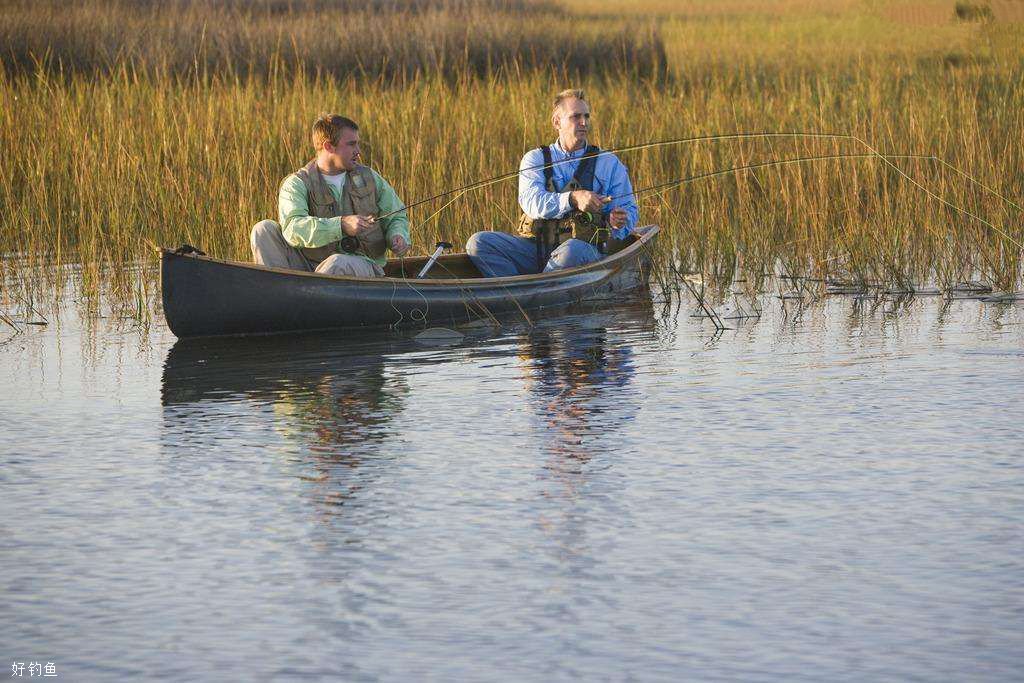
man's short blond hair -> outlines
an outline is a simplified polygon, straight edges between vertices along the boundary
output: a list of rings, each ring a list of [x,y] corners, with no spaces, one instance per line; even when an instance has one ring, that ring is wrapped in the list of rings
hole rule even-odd
[[[324,142],[329,142],[333,145],[337,145],[339,141],[342,130],[347,128],[358,132],[358,126],[353,120],[337,114],[322,113],[312,126],[312,142],[315,150],[319,151]]]
[[[555,95],[553,102],[552,115],[557,114],[563,102],[569,99],[578,99],[582,101],[587,101],[583,89],[566,89]]]

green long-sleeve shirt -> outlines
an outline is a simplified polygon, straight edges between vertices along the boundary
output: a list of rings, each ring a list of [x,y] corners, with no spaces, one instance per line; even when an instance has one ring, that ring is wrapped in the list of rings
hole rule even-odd
[[[279,192],[279,221],[284,239],[295,248],[316,248],[341,240],[344,235],[341,225],[341,217],[320,218],[309,215],[307,191],[303,182],[296,174],[290,174],[282,183]],[[383,219],[385,234],[389,248],[391,239],[398,234],[411,244],[408,219],[404,206],[393,188],[375,171],[371,170],[376,184],[378,215],[385,215],[395,211],[399,212]],[[338,203],[342,202],[340,193],[333,185],[327,184]],[[374,260],[364,257],[383,266],[386,262],[386,255]]]

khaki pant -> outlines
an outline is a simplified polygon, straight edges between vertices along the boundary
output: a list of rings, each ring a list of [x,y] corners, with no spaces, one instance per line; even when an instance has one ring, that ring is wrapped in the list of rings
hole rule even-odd
[[[334,275],[341,275],[367,278],[384,276],[383,268],[363,257],[351,254],[335,254],[325,259],[315,266],[297,249],[288,244],[283,237],[280,225],[273,220],[263,220],[256,224],[251,231],[251,245],[254,261],[258,264],[273,267]]]

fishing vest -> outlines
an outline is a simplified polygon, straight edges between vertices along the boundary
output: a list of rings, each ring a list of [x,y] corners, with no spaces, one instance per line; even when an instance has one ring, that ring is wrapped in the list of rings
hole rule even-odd
[[[557,219],[533,219],[525,214],[521,216],[518,231],[521,236],[538,239],[538,248],[542,244],[549,250],[572,238],[590,242],[602,250],[609,233],[604,214],[594,215],[574,209],[567,216]],[[579,189],[593,191],[595,171],[598,155],[601,150],[595,146],[587,147],[573,176],[562,188],[556,187],[555,183],[551,148],[547,146],[541,146],[544,163],[545,188],[549,192],[571,192]]]
[[[306,187],[309,216],[328,218],[351,215],[374,215],[378,213],[376,184],[373,173],[368,167],[360,165],[348,173],[342,189],[340,204],[324,179],[314,160],[295,173]],[[353,251],[375,260],[385,255],[387,246],[383,226],[376,221],[372,228],[357,236],[358,248]],[[316,264],[341,250],[341,240],[320,247],[299,249],[305,257]]]

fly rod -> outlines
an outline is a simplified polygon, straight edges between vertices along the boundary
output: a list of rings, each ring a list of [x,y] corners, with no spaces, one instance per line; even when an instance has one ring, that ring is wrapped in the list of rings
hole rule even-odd
[[[600,151],[590,156],[597,157],[664,146],[710,141],[740,139],[793,138],[843,139],[856,141],[866,145],[855,136],[842,134],[793,132],[785,133],[765,132],[761,133],[747,132],[724,134],[695,136],[641,143]],[[516,177],[523,172],[550,168],[579,161],[581,157],[573,157],[562,160],[525,167],[496,176],[444,191],[409,204],[400,209],[379,216],[377,220],[383,219],[400,212],[438,199],[451,194],[479,189]]]
[[[619,195],[608,197],[608,202],[631,196],[638,196],[652,191],[669,189],[684,184],[695,181],[724,175],[736,172],[774,166],[813,161],[836,159],[853,159],[878,158],[879,155],[864,153],[847,153],[840,154],[808,156],[773,160],[711,171],[669,181]],[[881,157],[888,160],[897,159],[930,160],[939,160],[933,155],[899,155],[885,154]]]
[[[977,215],[947,200],[912,178],[880,152],[861,138],[851,134],[808,132],[738,132],[725,134],[694,136],[636,144],[601,151],[591,156],[598,157],[623,152],[635,151],[664,146],[711,141],[749,139],[766,139],[785,138],[847,140],[856,143],[868,151],[867,156],[875,157],[891,168],[908,182],[931,198],[953,210],[979,222],[996,232],[1023,250],[1024,244],[1012,237],[1007,231]],[[579,158],[568,158],[563,160],[526,167],[483,180],[477,181],[455,189],[447,190],[417,201],[378,217],[378,221],[406,210],[454,193],[480,189],[517,176],[523,172],[558,166],[579,161]],[[987,191],[1018,210],[1024,210],[1021,206],[960,169],[937,157],[931,157],[937,162]]]

